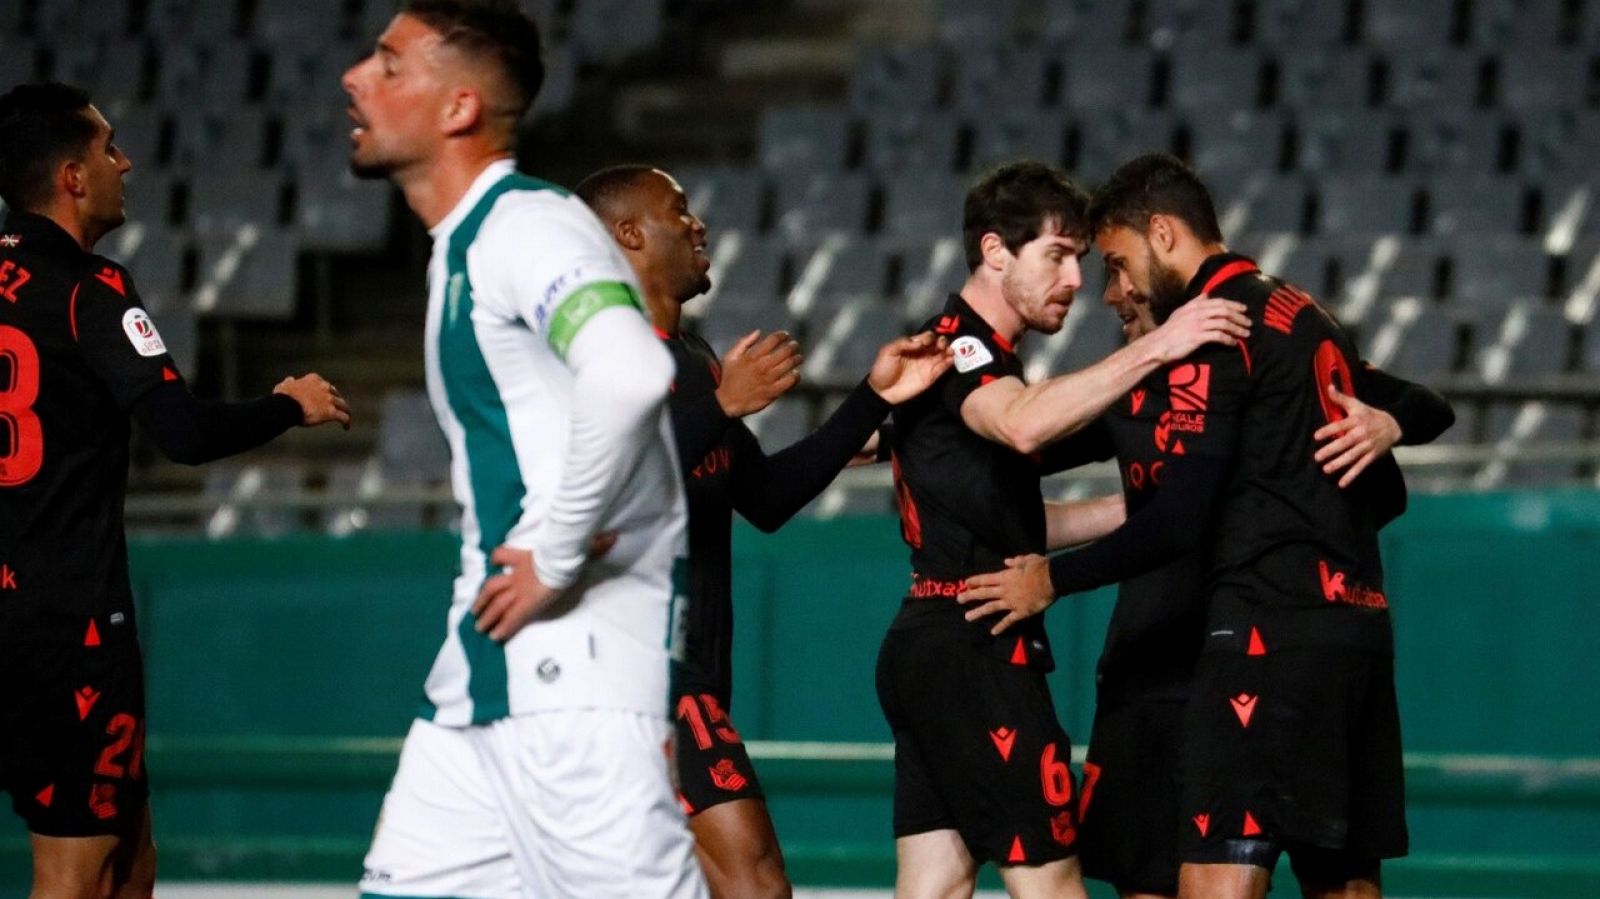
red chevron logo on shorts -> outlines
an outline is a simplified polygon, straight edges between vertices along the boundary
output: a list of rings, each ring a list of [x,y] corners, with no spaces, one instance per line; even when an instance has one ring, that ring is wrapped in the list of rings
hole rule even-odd
[[[1210,819],[1210,815],[1206,813],[1202,813],[1193,816],[1193,820],[1202,838],[1206,837],[1208,833]]]
[[[1243,727],[1248,728],[1259,697],[1242,693],[1229,700]]]
[[[81,721],[85,719],[102,694],[87,685],[75,692],[74,697],[76,701]]]
[[[1252,656],[1261,656],[1266,654],[1266,648],[1257,627],[1252,626],[1247,651],[1247,655]]]
[[[1014,840],[1008,855],[1008,863],[1022,863],[1026,861],[1026,857],[1020,839],[1020,835],[1014,837]]]
[[[1131,392],[1131,413],[1137,415],[1140,411],[1147,397],[1147,390],[1139,389]]]
[[[36,801],[42,806],[47,808],[51,806],[53,802],[54,784],[49,784],[35,796]]]
[[[989,732],[990,737],[1003,760],[1008,762],[1015,742],[1016,731],[1006,727],[1002,727]]]

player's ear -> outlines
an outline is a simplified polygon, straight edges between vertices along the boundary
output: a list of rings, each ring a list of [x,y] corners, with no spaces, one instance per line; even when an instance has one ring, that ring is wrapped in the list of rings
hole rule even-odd
[[[60,165],[57,171],[57,185],[75,199],[81,199],[87,194],[87,173],[86,168],[82,162],[77,160],[67,160]]]
[[[453,136],[467,132],[477,126],[483,120],[485,113],[482,96],[478,91],[467,88],[459,88],[452,93],[443,113],[442,127],[445,134]]]
[[[1156,251],[1163,254],[1167,254],[1172,252],[1177,241],[1177,234],[1172,218],[1166,215],[1157,214],[1151,216],[1147,233],[1149,242]]]
[[[633,218],[626,217],[616,221],[612,227],[614,239],[627,250],[637,252],[643,249],[645,242],[645,236],[643,230]]]
[[[1011,255],[1003,240],[999,234],[991,231],[984,234],[980,239],[980,249],[984,266],[997,271],[1003,270]]]

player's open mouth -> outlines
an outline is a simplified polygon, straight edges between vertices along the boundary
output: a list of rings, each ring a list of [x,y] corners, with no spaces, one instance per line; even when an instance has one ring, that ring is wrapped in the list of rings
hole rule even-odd
[[[352,140],[358,139],[365,132],[367,125],[363,117],[360,116],[356,109],[352,106],[347,109],[347,113],[353,124],[350,133]]]

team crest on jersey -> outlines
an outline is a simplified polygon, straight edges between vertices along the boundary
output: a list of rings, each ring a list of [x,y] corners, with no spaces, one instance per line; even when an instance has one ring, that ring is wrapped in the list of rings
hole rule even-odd
[[[127,310],[122,319],[122,325],[127,336],[137,353],[144,357],[160,356],[167,352],[164,342],[146,312],[141,308],[135,307]]]
[[[958,372],[966,373],[993,362],[994,357],[987,347],[977,338],[969,335],[958,338],[950,345],[954,358],[954,365]]]

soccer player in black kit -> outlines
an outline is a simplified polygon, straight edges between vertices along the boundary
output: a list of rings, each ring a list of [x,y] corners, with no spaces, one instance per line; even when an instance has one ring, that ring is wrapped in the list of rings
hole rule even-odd
[[[131,417],[171,459],[193,465],[258,446],[292,426],[349,421],[349,409],[333,387],[316,375],[286,379],[268,396],[235,405],[199,402],[190,395],[124,267],[92,253],[97,240],[124,222],[123,179],[132,166],[113,141],[112,129],[82,90],[58,84],[19,85],[0,98],[0,195],[10,209],[0,230],[0,685],[0,785],[32,834],[35,899],[149,899],[156,876],[143,749],[145,726],[143,679],[123,524]]]
[[[689,546],[689,602],[684,659],[675,673],[676,761],[680,792],[713,897],[732,899],[787,896],[791,892],[763,794],[745,747],[731,721],[731,644],[733,636],[731,514],[735,510],[763,531],[773,532],[815,497],[864,449],[893,406],[923,391],[951,367],[946,342],[928,333],[893,341],[880,350],[872,370],[814,434],[769,457],[739,418],[760,410],[796,383],[800,356],[786,334],[747,335],[720,361],[707,343],[679,328],[683,304],[710,289],[705,227],[689,210],[686,194],[669,174],[647,166],[629,165],[600,170],[579,184],[575,192],[594,208],[635,268],[655,328],[675,357],[677,376],[669,402],[688,498]]]
[[[1185,706],[1204,636],[1206,559],[1198,550],[1120,584],[1096,674],[1096,707],[1080,795],[1080,851],[1085,877],[1111,882],[1124,899],[1171,897],[1177,895],[1179,831],[1171,823],[1180,819],[1178,776],[1180,738]],[[1362,469],[1398,443],[1427,443],[1450,425],[1453,416],[1447,401],[1429,389],[1374,371],[1367,377],[1384,409],[1342,393],[1332,395],[1346,417],[1318,429],[1315,438],[1327,441],[1316,453],[1328,474],[1340,473],[1343,485],[1352,482]],[[1118,460],[1126,509],[1133,514],[1150,502],[1165,478],[1167,451],[1154,439],[1164,417],[1170,422],[1172,402],[1168,371],[1162,369],[1113,405],[1099,422]],[[1123,321],[1124,334],[1131,340],[1156,327],[1148,298],[1131,292],[1126,272],[1107,278],[1105,300]]]
[[[1248,332],[1238,304],[1209,300],[1191,304],[1163,327],[1083,371],[1026,386],[1015,346],[1027,331],[1058,332],[1082,279],[1078,262],[1088,246],[1087,196],[1061,173],[1038,163],[1015,163],[985,175],[965,197],[963,229],[970,279],[926,327],[950,339],[956,365],[931,390],[895,411],[891,441],[904,538],[911,549],[912,583],[879,653],[878,695],[896,742],[894,826],[898,859],[897,896],[969,895],[980,863],[996,862],[1011,896],[1084,896],[1075,854],[1076,820],[1069,742],[1055,715],[1045,675],[1054,666],[1041,622],[1033,618],[1002,638],[991,633],[994,622],[968,623],[954,600],[967,576],[999,567],[1005,559],[1080,541],[1070,517],[1046,513],[1039,485],[1040,475],[1079,463],[1084,447],[1065,437],[1094,420],[1110,403],[1158,368],[1213,340],[1229,343]]]
[[[1158,322],[1195,296],[1227,297],[1247,304],[1254,325],[1251,338],[1234,348],[1204,348],[1165,373],[1169,407],[1150,429],[1165,464],[1161,489],[1118,530],[1082,552],[1014,559],[1003,572],[973,578],[963,599],[975,603],[969,615],[1032,616],[1061,595],[1129,578],[1198,550],[1208,561],[1205,636],[1182,728],[1179,896],[1264,896],[1278,856],[1286,850],[1307,896],[1378,896],[1380,860],[1406,852],[1402,764],[1392,671],[1393,646],[1376,531],[1404,509],[1404,483],[1391,457],[1366,454],[1332,426],[1348,420],[1338,395],[1373,398],[1385,391],[1333,318],[1300,289],[1262,273],[1251,260],[1225,250],[1209,195],[1194,174],[1172,156],[1152,155],[1128,162],[1095,194],[1095,242],[1128,293],[1147,297]],[[1421,433],[1442,431],[1451,420],[1415,406],[1395,415],[1396,420],[1429,422]],[[1433,402],[1415,392],[1401,404]]]

